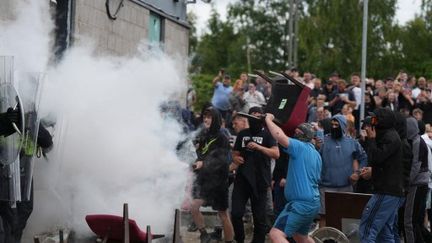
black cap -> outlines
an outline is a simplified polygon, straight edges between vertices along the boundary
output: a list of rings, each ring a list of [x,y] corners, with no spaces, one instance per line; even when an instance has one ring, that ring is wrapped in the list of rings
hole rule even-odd
[[[261,107],[255,106],[256,107],[251,107],[249,110],[248,114],[257,113],[264,114],[263,109]]]

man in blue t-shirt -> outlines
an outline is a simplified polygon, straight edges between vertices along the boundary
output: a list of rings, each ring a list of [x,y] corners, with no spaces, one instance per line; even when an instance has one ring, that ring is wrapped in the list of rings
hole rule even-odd
[[[214,91],[213,96],[211,102],[213,106],[214,107],[219,111],[225,121],[225,122],[230,123],[230,113],[231,107],[229,99],[231,93],[233,89],[231,85],[231,80],[230,76],[225,74],[221,71],[220,71],[218,75],[213,79]]]
[[[274,116],[271,114],[267,114],[265,119],[268,129],[272,135],[283,148],[290,158],[289,162],[285,188],[285,196],[287,200],[287,204],[276,220],[274,225],[270,232],[270,237],[274,243],[288,242],[287,237],[293,238],[297,242],[315,242],[308,235],[309,229],[320,208],[320,199],[318,185],[320,178],[322,161],[320,155],[311,142],[314,136],[314,131],[312,125],[305,123],[301,124],[296,128],[294,138],[289,137],[273,122]]]

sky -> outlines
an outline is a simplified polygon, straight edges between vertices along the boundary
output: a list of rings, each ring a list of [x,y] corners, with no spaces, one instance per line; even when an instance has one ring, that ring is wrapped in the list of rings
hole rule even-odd
[[[235,2],[235,0],[212,0],[212,3],[210,4],[205,3],[199,0],[197,0],[196,4],[188,4],[188,11],[192,11],[198,16],[197,23],[197,29],[199,37],[205,30],[207,21],[210,15],[211,5],[214,5],[221,16],[224,20],[226,18],[227,6],[229,2]],[[398,0],[398,5],[396,14],[396,18],[399,23],[403,24],[410,20],[414,18],[414,16],[420,12],[421,0]]]

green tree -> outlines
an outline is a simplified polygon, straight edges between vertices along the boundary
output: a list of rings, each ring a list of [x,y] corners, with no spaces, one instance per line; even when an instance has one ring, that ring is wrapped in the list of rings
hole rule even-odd
[[[198,44],[198,40],[197,33],[196,24],[197,18],[196,14],[192,12],[188,12],[187,14],[187,18],[189,26],[190,26],[189,33],[189,53],[194,53]]]
[[[233,43],[235,43],[238,37],[234,32],[233,26],[228,22],[224,22],[220,20],[220,16],[213,7],[207,26],[210,32],[204,34],[198,44],[196,54],[196,61],[195,61],[200,68],[201,73],[212,74],[216,75],[221,68],[224,68],[232,72],[230,65],[235,63],[231,60]]]
[[[224,68],[235,77],[242,71],[253,69],[274,70],[282,70],[287,67],[288,51],[287,45],[288,39],[288,22],[291,0],[238,0],[228,5],[228,14],[226,22],[221,20],[218,13],[213,8],[208,24],[208,33],[204,34],[198,42],[194,59],[196,73],[210,74],[214,76],[220,68]],[[331,72],[337,71],[347,78],[353,72],[359,72],[361,67],[362,27],[363,1],[337,0],[296,0],[301,3],[299,19],[298,66],[303,71],[308,70],[325,79]],[[405,69],[410,73],[418,75],[430,75],[431,62],[432,9],[432,0],[422,0],[422,14],[416,19],[401,27],[394,21],[397,0],[369,0],[367,64],[367,76],[382,78],[389,76],[395,76],[400,69]]]
[[[210,102],[211,98],[213,94],[213,89],[212,81],[214,77],[211,75],[202,74],[192,75],[192,83],[195,90],[197,99],[195,105],[194,103],[194,108],[196,112],[202,111],[201,110],[205,103]]]
[[[413,20],[407,23],[407,25],[402,28],[401,34],[399,37],[401,43],[403,55],[403,59],[401,59],[404,68],[410,73],[423,76],[432,77],[432,33],[427,26],[426,19],[418,17]]]
[[[300,22],[300,32],[299,57],[300,67],[316,72],[320,76],[325,77],[336,70],[346,76],[353,72],[359,72],[361,64],[361,50],[363,3],[358,1],[334,0],[308,0],[304,3],[308,5],[307,10]],[[369,2],[367,69],[370,76],[383,75],[383,61],[387,62],[385,65],[386,69],[393,69],[392,65],[393,61],[391,53],[394,49],[394,31],[395,27],[393,20],[395,13],[396,0],[377,0]]]
[[[249,56],[249,61],[250,69],[262,69],[267,70],[271,69],[278,70],[282,70],[286,68],[287,64],[287,30],[288,18],[287,14],[289,9],[288,0],[261,0],[257,1],[251,0],[244,0],[230,5],[228,12],[228,19],[237,30],[238,34],[242,36],[241,41],[238,45],[242,46],[241,51],[238,55],[245,57]],[[247,59],[246,62],[241,62],[242,66],[248,69],[247,64]]]

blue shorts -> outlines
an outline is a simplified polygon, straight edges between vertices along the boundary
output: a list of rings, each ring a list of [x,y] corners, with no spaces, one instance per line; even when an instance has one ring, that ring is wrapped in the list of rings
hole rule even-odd
[[[319,212],[320,206],[320,201],[314,202],[293,201],[286,204],[284,209],[279,215],[275,222],[274,227],[282,231],[289,237],[293,237],[293,234],[308,235],[310,227],[313,221]]]

